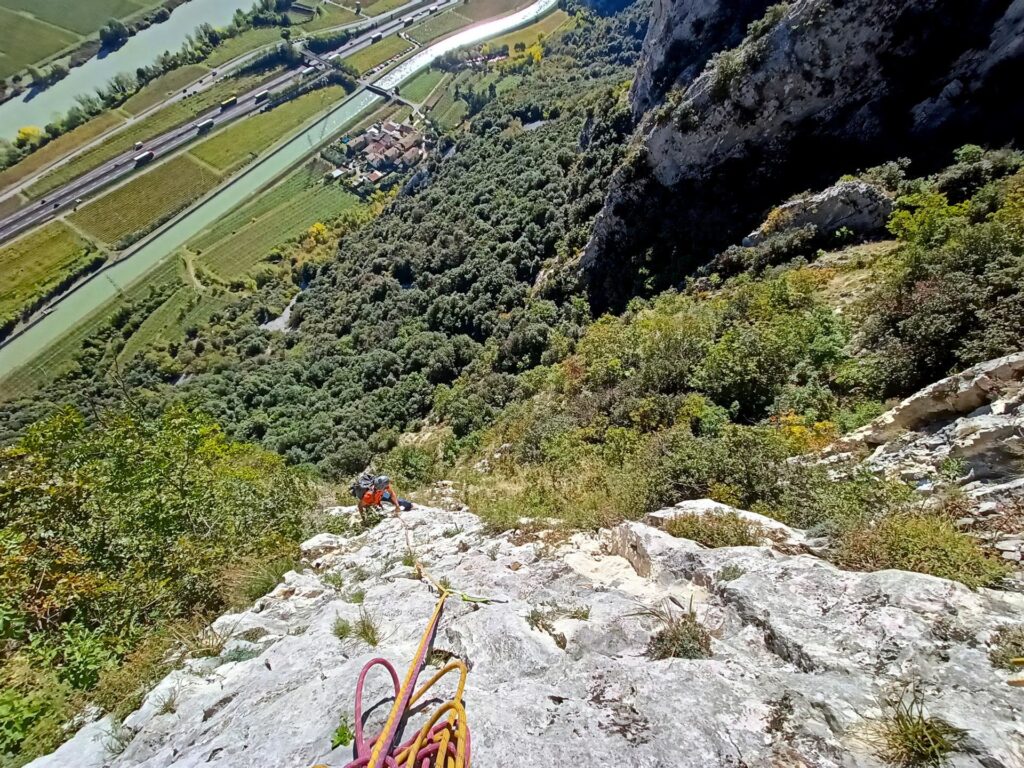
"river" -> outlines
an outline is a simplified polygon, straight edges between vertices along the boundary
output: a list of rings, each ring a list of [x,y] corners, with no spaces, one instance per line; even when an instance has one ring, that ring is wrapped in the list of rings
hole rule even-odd
[[[85,319],[170,256],[186,242],[232,210],[295,164],[383,98],[367,89],[348,98],[311,126],[260,160],[181,217],[165,226],[118,262],[93,276],[54,306],[50,312],[0,347],[0,377],[28,363],[43,350],[57,341],[69,330]],[[384,88],[393,88],[449,51],[487,39],[519,27],[555,8],[559,0],[539,0],[529,7],[511,15],[476,25],[425,49],[378,80],[376,84]]]
[[[191,0],[173,11],[169,19],[140,32],[132,37],[119,49],[93,58],[81,66],[71,70],[67,77],[44,90],[34,93],[30,90],[21,96],[0,105],[0,138],[13,139],[20,127],[30,125],[41,127],[66,113],[76,102],[76,95],[94,93],[96,87],[105,86],[117,73],[133,73],[138,67],[152,64],[161,52],[178,50],[200,24],[209,23],[215,27],[226,26],[232,19],[237,9],[247,10],[252,7],[254,0]]]

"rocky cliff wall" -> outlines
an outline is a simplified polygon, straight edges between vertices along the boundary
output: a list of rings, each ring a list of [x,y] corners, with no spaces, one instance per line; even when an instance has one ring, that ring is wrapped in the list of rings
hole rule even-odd
[[[631,156],[617,174],[579,266],[598,308],[618,308],[634,293],[660,289],[684,277],[716,250],[750,232],[770,205],[800,190],[825,186],[841,174],[902,155],[918,159],[918,171],[947,160],[952,149],[966,140],[997,145],[1017,138],[1024,120],[1024,102],[1011,96],[1024,70],[1024,0],[983,0],[971,4],[921,0],[803,0],[769,8],[739,46],[696,63],[737,36],[736,28],[756,7],[742,3],[735,21],[722,22],[724,4],[659,0],[633,90],[635,107],[641,111],[667,90],[664,103],[648,112],[640,124]]]

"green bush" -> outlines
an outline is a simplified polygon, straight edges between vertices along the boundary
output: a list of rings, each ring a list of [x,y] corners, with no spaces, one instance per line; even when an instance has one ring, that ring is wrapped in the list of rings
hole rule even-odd
[[[892,568],[918,572],[958,581],[972,588],[994,585],[1011,572],[1002,562],[988,555],[973,538],[958,531],[947,519],[918,513],[892,515],[882,519],[873,526],[852,528],[844,533],[832,558],[841,566],[852,569],[872,571]]]
[[[0,616],[8,640],[1,673],[18,664],[40,671],[35,679],[21,674],[18,686],[4,685],[4,700],[18,729],[5,735],[5,751],[14,753],[58,737],[67,713],[52,702],[71,700],[58,690],[94,691],[98,704],[115,710],[137,701],[142,669],[129,655],[130,680],[119,682],[112,671],[133,648],[145,649],[171,619],[224,608],[228,597],[222,579],[223,570],[279,552],[283,541],[299,541],[304,532],[303,512],[312,504],[309,483],[274,454],[230,441],[212,420],[178,406],[151,420],[131,412],[99,413],[91,424],[69,407],[29,427],[20,441],[0,452]],[[56,729],[47,736],[39,731],[47,724]],[[149,657],[145,669],[161,668]]]
[[[699,621],[691,605],[686,611],[677,612],[668,607],[647,609],[644,613],[653,617],[661,624],[661,628],[651,637],[647,650],[648,657],[655,661],[670,658],[695,659],[709,658],[712,654],[711,645],[711,635],[707,628]]]
[[[673,536],[692,540],[708,547],[760,546],[766,532],[762,527],[741,517],[734,512],[707,514],[681,514],[670,519],[665,525],[665,530]]]

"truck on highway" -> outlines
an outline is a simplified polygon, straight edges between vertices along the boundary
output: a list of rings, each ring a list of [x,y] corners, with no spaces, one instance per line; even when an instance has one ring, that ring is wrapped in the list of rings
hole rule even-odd
[[[237,96],[232,96],[227,99],[221,102],[221,109],[225,109],[235,105],[238,101]]]
[[[305,76],[312,74],[316,72],[316,67],[311,65],[304,68],[301,72],[302,75]]]
[[[144,145],[142,141],[136,141],[134,145],[134,149],[137,151],[142,149]]]
[[[378,32],[374,34],[371,38],[371,42],[373,43],[380,42],[383,38],[383,33]]]
[[[214,125],[214,120],[211,118],[205,120],[201,122],[197,125],[197,133],[204,133],[212,129]]]
[[[258,103],[268,98],[269,94],[269,90],[263,90],[254,95],[254,102]]]
[[[408,27],[412,25],[415,21],[414,17],[409,17],[404,20],[403,27]]]
[[[137,166],[142,165],[149,162],[155,157],[155,153],[151,150],[139,154],[134,157],[133,161]]]

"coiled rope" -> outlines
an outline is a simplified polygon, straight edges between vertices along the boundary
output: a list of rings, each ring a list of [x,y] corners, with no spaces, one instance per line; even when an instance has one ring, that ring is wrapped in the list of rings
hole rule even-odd
[[[405,530],[406,543],[420,578],[428,582],[437,590],[439,597],[431,618],[423,633],[404,680],[400,685],[397,669],[387,660],[379,657],[366,662],[360,673],[355,692],[355,759],[346,764],[346,768],[470,768],[470,733],[462,700],[468,672],[465,662],[455,658],[446,664],[425,683],[417,687],[419,676],[426,664],[447,598],[455,594],[465,602],[490,603],[494,600],[454,592],[445,584],[433,579],[416,554],[409,525],[396,513],[397,518]],[[394,701],[381,732],[366,740],[363,728],[363,692],[366,679],[371,670],[381,665],[390,676],[394,692]],[[395,745],[396,739],[413,710],[431,688],[452,671],[459,675],[454,695],[435,709],[421,728],[408,740]]]

